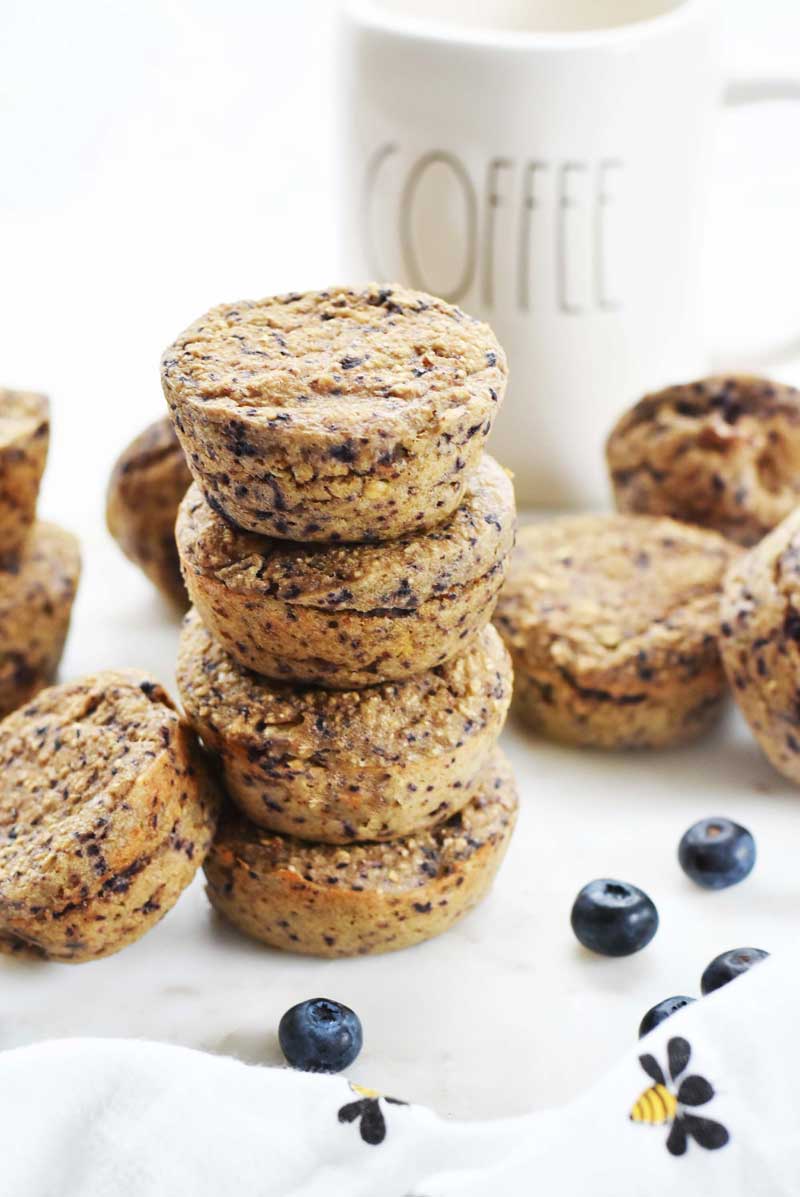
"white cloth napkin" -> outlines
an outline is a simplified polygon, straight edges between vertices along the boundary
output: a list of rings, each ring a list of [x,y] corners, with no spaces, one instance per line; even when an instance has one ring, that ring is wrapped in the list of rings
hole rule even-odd
[[[521,1197],[536,1194],[568,1197],[797,1197],[800,1192],[800,966],[792,957],[768,960],[721,990],[679,1012],[628,1051],[615,1069],[581,1098],[566,1107],[512,1119],[470,1123],[445,1120],[427,1109],[355,1089],[343,1078],[256,1067],[182,1048],[132,1040],[77,1039],[46,1042],[0,1054],[0,1192],[5,1197],[221,1197]],[[645,1089],[663,1081],[661,1095],[642,1098],[637,1112],[662,1121],[634,1121],[630,1114]],[[496,1061],[499,1071],[514,1066],[512,1040],[506,1058]]]

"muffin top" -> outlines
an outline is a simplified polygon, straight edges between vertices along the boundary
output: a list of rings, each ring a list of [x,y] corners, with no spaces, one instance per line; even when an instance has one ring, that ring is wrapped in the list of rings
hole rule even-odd
[[[143,843],[162,839],[167,831],[151,823],[159,810],[147,784],[139,784],[166,754],[182,758],[186,728],[161,685],[137,670],[103,672],[47,689],[0,724],[0,906],[31,900],[31,889],[45,902],[69,904],[84,892],[94,892],[105,883],[121,885],[118,870],[135,862]]]
[[[46,437],[49,431],[49,401],[46,396],[36,393],[12,390],[0,388],[0,449],[38,437]]]
[[[236,863],[249,869],[256,880],[260,869],[269,875],[279,870],[297,874],[309,883],[331,891],[369,891],[390,895],[420,888],[458,871],[481,850],[504,836],[517,810],[516,791],[509,764],[498,751],[482,772],[470,802],[449,820],[432,828],[394,841],[356,843],[345,845],[311,843],[263,830],[230,808],[224,816],[211,854],[214,862],[223,866]]]
[[[288,756],[300,763],[347,756],[353,766],[379,770],[397,762],[451,751],[508,706],[511,694],[511,667],[507,651],[495,629],[488,625],[457,658],[402,682],[387,682],[359,690],[339,691],[280,683],[240,667],[208,633],[195,610],[186,617],[180,643],[177,676],[182,700],[190,720],[206,739],[238,744],[259,760]]]
[[[512,546],[515,532],[515,510],[512,484],[506,472],[491,458],[486,455],[468,483],[462,504],[446,522],[426,532],[411,533],[390,542],[347,545],[293,543],[259,536],[236,529],[208,505],[196,485],[190,489],[181,506],[175,529],[183,567],[220,580],[227,588],[299,605],[333,610],[341,608],[369,612],[384,610],[413,610],[429,598],[445,595],[450,589],[470,583],[502,563]]]
[[[205,403],[255,421],[312,424],[319,412],[328,426],[338,411],[345,423],[360,418],[372,419],[420,407],[434,411],[471,402],[479,394],[502,396],[507,371],[505,357],[490,328],[442,300],[397,286],[385,287],[372,284],[358,288],[335,287],[324,291],[284,295],[218,306],[193,323],[162,355],[162,382],[168,401]]]
[[[800,390],[757,377],[736,375],[712,377],[647,395],[621,417],[608,438],[607,458],[620,510],[670,516],[711,528],[744,545],[752,545],[786,516],[800,500]]]
[[[800,391],[790,386],[752,375],[713,376],[689,383],[675,385],[645,396],[620,418],[612,433],[612,438],[624,435],[643,423],[648,423],[659,414],[669,412],[688,421],[716,417],[731,429],[735,429],[741,420],[751,418],[757,419],[780,415],[800,425]]]
[[[542,652],[571,676],[608,676],[608,672],[632,662],[648,672],[669,661],[706,649],[716,657],[719,593],[724,572],[739,550],[718,534],[666,519],[641,516],[591,515],[562,518],[521,530],[494,619],[514,657],[541,661]]]

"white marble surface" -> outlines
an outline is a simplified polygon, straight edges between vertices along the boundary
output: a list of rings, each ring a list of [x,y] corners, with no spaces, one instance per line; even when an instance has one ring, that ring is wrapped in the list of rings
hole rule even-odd
[[[38,966],[0,960],[0,1048],[52,1035],[93,1034],[159,1037],[268,1063],[278,1061],[274,1031],[282,1010],[302,997],[324,994],[350,1002],[365,1019],[366,1045],[353,1079],[466,1117],[518,1112],[564,1100],[590,1081],[630,1043],[644,1009],[669,993],[696,993],[701,968],[717,951],[747,943],[779,951],[796,939],[798,795],[764,763],[741,725],[733,719],[718,736],[681,753],[639,756],[577,754],[507,732],[522,792],[522,815],[505,867],[490,899],[451,934],[416,949],[380,958],[330,963],[278,956],[221,927],[196,883],[154,933],[113,959],[82,966]],[[119,554],[102,527],[103,488],[111,459],[130,436],[162,410],[157,377],[158,353],[175,332],[207,305],[223,298],[328,282],[337,273],[330,108],[330,3],[233,0],[224,9],[206,0],[114,6],[87,0],[78,8],[44,0],[39,5],[5,5],[0,13],[0,271],[0,371],[4,384],[42,387],[53,396],[55,429],[41,512],[80,532],[86,565],[63,675],[134,664],[171,681],[177,631],[143,579]],[[796,112],[778,105],[766,127],[756,112],[725,118],[708,246],[712,325],[730,351],[796,330],[800,185]],[[569,905],[581,883],[606,873],[647,887],[661,909],[662,928],[647,952],[625,961],[594,960],[577,948],[568,926]],[[696,891],[676,867],[675,848],[685,826],[705,814],[729,814],[751,826],[761,849],[756,873],[744,886],[715,896]],[[725,0],[732,70],[792,68],[798,26],[795,0]],[[780,371],[788,380],[800,380],[799,362]],[[244,170],[250,186],[231,188]]]
[[[671,992],[697,993],[700,973],[709,959],[723,949],[749,944],[777,951],[796,941],[798,796],[762,759],[739,722],[732,719],[717,735],[690,750],[654,755],[601,755],[560,749],[511,728],[504,735],[520,784],[522,806],[518,829],[494,891],[486,903],[449,934],[416,948],[382,957],[330,962],[284,956],[247,941],[212,914],[198,880],[150,936],[108,960],[77,966],[29,964],[0,958],[0,1048],[51,1036],[78,1034],[144,1036],[208,1049],[267,1064],[280,1061],[274,1030],[284,1009],[307,996],[324,995],[344,1000],[359,1012],[365,1024],[365,1048],[351,1075],[359,1081],[466,1118],[518,1112],[567,1099],[597,1076],[632,1040],[644,1009]],[[178,626],[97,524],[87,522],[84,532],[86,574],[64,671],[68,677],[97,667],[140,664],[171,684]],[[658,904],[663,924],[648,950],[624,961],[594,958],[578,947],[567,924],[572,898],[582,883],[598,875],[618,876],[644,886]],[[755,874],[742,886],[717,895],[699,891],[682,875],[675,858],[678,837],[693,820],[708,814],[728,814],[752,828],[761,852]]]

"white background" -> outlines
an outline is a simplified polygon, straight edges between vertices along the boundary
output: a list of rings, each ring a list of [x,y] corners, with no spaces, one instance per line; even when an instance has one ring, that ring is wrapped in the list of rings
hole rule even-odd
[[[214,302],[321,284],[346,276],[336,238],[335,5],[319,0],[139,0],[135,2],[0,0],[0,384],[45,389],[53,398],[54,437],[41,511],[79,532],[84,545],[85,570],[64,675],[122,664],[149,667],[170,682],[177,630],[143,580],[103,532],[103,491],[113,457],[140,427],[163,411],[158,380],[159,352],[186,323]],[[0,963],[0,1047],[54,1033],[150,1034],[271,1063],[277,1059],[273,1032],[283,1008],[318,990],[351,1002],[365,1017],[368,1044],[353,1077],[460,1115],[514,1112],[564,1099],[588,1082],[627,1045],[646,1006],[671,992],[696,992],[699,973],[711,954],[746,942],[774,949],[792,942],[796,920],[796,800],[738,726],[707,745],[655,758],[583,756],[508,735],[525,800],[519,832],[493,898],[450,936],[394,957],[328,964],[285,958],[250,945],[211,920],[198,884],[151,937],[111,960],[77,968]],[[710,323],[726,351],[799,332],[800,111],[779,105],[722,118],[708,248]],[[568,903],[580,884],[597,874],[622,875],[651,889],[662,910],[662,931],[648,952],[623,963],[591,960],[577,950],[567,928]],[[694,892],[674,864],[674,845],[688,822],[709,813],[731,813],[754,827],[762,852],[757,874],[742,889],[711,896]],[[795,0],[725,0],[722,14],[731,73],[789,73],[800,68],[800,9]],[[800,367],[789,364],[782,375],[800,380]]]
[[[157,367],[160,351],[188,321],[214,302],[325,283],[347,276],[337,248],[336,10],[330,0],[97,0],[3,0],[0,4],[0,376],[3,384],[45,389],[55,402],[54,447],[44,506],[82,520],[93,478],[98,509],[104,473],[114,452],[145,422],[162,411]],[[790,104],[723,115],[708,244],[709,316],[714,338],[729,351],[800,332],[798,206],[800,202],[800,110]],[[794,0],[719,0],[731,75],[800,73],[800,8]],[[84,486],[64,486],[80,460]]]

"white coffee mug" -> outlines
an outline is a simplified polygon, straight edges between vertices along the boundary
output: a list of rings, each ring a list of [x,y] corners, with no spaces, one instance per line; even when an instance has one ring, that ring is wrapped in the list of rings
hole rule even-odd
[[[701,243],[715,112],[723,92],[716,33],[720,7],[712,0],[350,0],[344,16],[344,265],[350,277],[395,280],[445,297],[491,323],[509,355],[509,393],[492,438],[492,451],[514,471],[519,502],[556,507],[594,506],[608,501],[602,444],[615,416],[646,391],[703,374],[710,364],[700,301]],[[738,102],[785,94],[798,98],[798,87],[774,81],[735,92]]]

